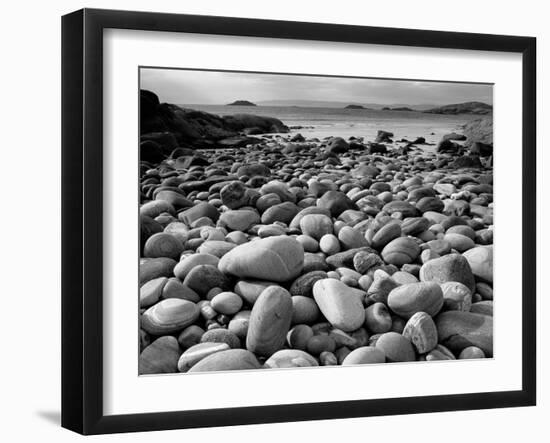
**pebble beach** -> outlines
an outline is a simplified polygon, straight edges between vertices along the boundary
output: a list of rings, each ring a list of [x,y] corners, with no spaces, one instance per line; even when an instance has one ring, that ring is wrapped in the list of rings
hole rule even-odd
[[[352,137],[306,138],[296,131],[281,135],[258,135],[254,143],[222,149],[176,149],[161,161],[142,158],[140,166],[140,217],[141,241],[139,304],[140,310],[140,374],[149,374],[351,365],[487,358],[493,357],[493,192],[492,153],[481,152],[486,145],[463,145],[464,134],[449,133],[432,150],[422,149],[425,139],[393,141],[390,127],[379,131],[375,141]]]

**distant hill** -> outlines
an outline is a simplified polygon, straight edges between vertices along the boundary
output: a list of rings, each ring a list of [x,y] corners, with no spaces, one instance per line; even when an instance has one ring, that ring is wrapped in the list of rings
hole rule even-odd
[[[352,104],[348,104],[350,105],[345,106],[345,109],[365,109],[365,107],[361,105]]]
[[[439,114],[468,114],[483,115],[491,113],[493,108],[492,106],[482,102],[472,101],[473,102],[468,102],[456,104],[451,104],[426,110],[424,112],[428,113]]]
[[[257,105],[249,101],[245,100],[238,100],[231,103],[227,104],[227,106],[257,106]]]
[[[438,104],[418,104],[396,103],[386,104],[365,102],[367,103],[333,101],[311,100],[277,99],[279,100],[268,100],[256,102],[260,106],[270,106],[293,107],[307,107],[328,108],[332,108],[336,109],[341,108],[346,108],[350,105],[357,106],[361,106],[365,109],[381,109],[385,107],[394,108],[398,108],[407,107],[413,110],[420,111],[428,109],[435,108]]]

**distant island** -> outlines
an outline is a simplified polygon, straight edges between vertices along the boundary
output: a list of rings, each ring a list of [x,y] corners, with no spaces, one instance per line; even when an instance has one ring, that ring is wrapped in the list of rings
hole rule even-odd
[[[245,100],[237,100],[232,103],[227,104],[227,106],[257,106],[257,105],[249,101]]]
[[[404,107],[404,106],[402,107],[396,107],[392,108],[388,107],[384,107],[380,110],[385,111],[416,111],[408,107]]]
[[[345,109],[365,109],[365,107],[361,105],[354,104],[350,104],[346,106],[345,105]]]
[[[453,115],[460,114],[464,114],[485,115],[491,113],[493,108],[491,105],[481,102],[474,101],[457,104],[451,104],[426,110],[422,111],[426,113],[441,114],[449,114]]]

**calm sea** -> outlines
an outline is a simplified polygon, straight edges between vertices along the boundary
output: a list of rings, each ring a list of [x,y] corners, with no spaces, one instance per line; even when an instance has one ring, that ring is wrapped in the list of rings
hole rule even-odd
[[[315,137],[322,138],[330,136],[339,136],[347,139],[351,136],[364,137],[366,141],[373,141],[379,129],[394,132],[394,140],[407,139],[412,140],[418,137],[424,137],[429,143],[437,143],[444,134],[455,131],[460,131],[460,126],[468,121],[480,117],[473,115],[443,115],[406,111],[387,111],[363,109],[343,109],[329,108],[262,106],[227,106],[187,104],[180,106],[204,111],[219,115],[242,114],[251,114],[274,117],[279,119],[288,126],[303,126],[304,128],[291,130],[292,133],[300,133],[306,137]]]

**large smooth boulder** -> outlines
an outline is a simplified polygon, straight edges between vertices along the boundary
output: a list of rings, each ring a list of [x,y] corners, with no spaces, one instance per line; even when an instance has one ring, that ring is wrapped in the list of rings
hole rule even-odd
[[[239,277],[280,282],[285,282],[296,278],[301,273],[304,263],[304,250],[300,243],[293,238],[286,236],[275,236],[243,244],[236,247],[223,256],[218,265],[219,269],[224,273]]]

